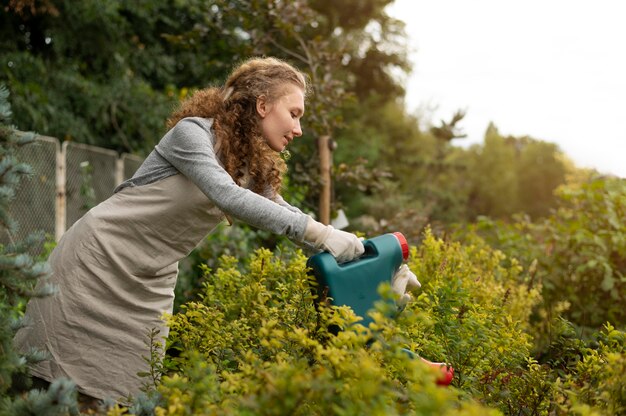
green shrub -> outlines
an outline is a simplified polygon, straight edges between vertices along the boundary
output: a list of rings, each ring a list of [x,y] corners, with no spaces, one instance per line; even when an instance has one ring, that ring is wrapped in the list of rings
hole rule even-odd
[[[557,406],[555,410],[560,414],[572,414],[591,415],[595,414],[610,415],[626,414],[626,334],[607,323],[602,330],[594,335],[592,341],[588,343],[583,342],[573,336],[573,331],[570,327],[569,336],[563,337],[556,347],[557,352],[551,355],[548,363],[551,367],[555,376],[553,401]]]
[[[248,269],[241,273],[237,259],[223,256],[220,266],[214,274],[208,270],[201,301],[184,305],[180,313],[170,317],[170,351],[175,350],[181,354],[173,359],[179,371],[164,377],[159,389],[165,401],[156,414],[321,414],[408,414],[416,411],[421,414],[485,414],[486,410],[467,398],[463,399],[457,388],[443,389],[434,384],[436,373],[418,360],[412,359],[400,349],[407,345],[398,323],[389,317],[390,302],[382,302],[372,314],[374,322],[368,329],[357,323],[359,319],[348,307],[329,308],[320,304],[316,311],[311,279],[307,274],[306,259],[299,251],[291,256],[283,256],[288,250],[283,248],[279,257],[264,249],[257,250],[250,260]],[[407,311],[403,323],[418,326],[421,319],[419,314]],[[344,328],[336,336],[329,333],[328,329],[332,324]],[[391,297],[388,287],[382,292]]]
[[[546,275],[544,281],[547,301],[567,300],[572,305],[566,316],[580,325],[598,328],[607,321],[624,328],[626,324],[626,311],[623,306],[626,302],[626,179],[605,179],[591,182],[579,187],[562,188],[558,193],[561,203],[557,211],[546,222],[542,233],[545,237],[544,245],[547,255],[545,265]]]
[[[471,240],[472,231],[477,232],[491,245],[504,251],[509,257],[518,259],[527,269],[536,261],[536,280],[542,282],[545,308],[539,316],[540,321],[549,320],[561,314],[579,327],[588,330],[581,332],[588,337],[608,321],[621,328],[626,325],[626,310],[623,306],[626,301],[626,179],[602,178],[580,185],[572,185],[560,188],[557,193],[558,207],[548,219],[532,223],[527,217],[517,216],[512,223],[495,222],[485,218],[481,219],[464,238]]]
[[[581,339],[572,324],[557,315],[548,326],[553,336],[541,355],[534,357],[532,312],[541,302],[541,289],[532,270],[524,271],[520,264],[475,236],[473,243],[444,242],[427,231],[420,246],[411,248],[410,266],[423,285],[403,312],[398,316],[389,285],[380,286],[382,299],[370,313],[374,322],[365,328],[349,308],[316,305],[303,254],[281,245],[274,253],[261,248],[247,260],[223,256],[214,272],[205,266],[204,284],[198,301],[186,303],[179,313],[167,318],[171,329],[168,345],[170,353],[163,367],[169,369],[159,383],[160,402],[154,411],[159,415],[225,414],[232,415],[489,414],[525,415],[572,414],[618,414],[624,411],[625,334],[608,325],[588,341]],[[443,389],[435,384],[436,372],[402,351],[404,347],[429,360],[452,363],[456,375],[451,386]],[[335,336],[328,330],[333,325],[342,329]]]
[[[509,414],[511,408],[522,410],[536,405],[529,402],[527,386],[519,386],[512,382],[532,368],[530,358],[532,339],[528,333],[530,311],[540,300],[540,288],[519,284],[524,278],[521,267],[513,260],[507,259],[502,252],[496,251],[478,240],[472,245],[462,245],[458,243],[446,243],[435,238],[427,231],[421,247],[412,253],[411,267],[422,284],[422,292],[410,308],[427,317],[418,325],[406,326],[405,333],[411,341],[410,347],[430,359],[451,362],[455,370],[455,384],[472,397]],[[401,317],[398,325],[403,325]]]
[[[34,258],[29,252],[43,241],[43,233],[32,234],[21,240],[15,237],[19,225],[10,215],[10,205],[18,189],[21,180],[33,173],[29,165],[18,160],[16,156],[19,147],[32,143],[36,137],[33,133],[19,134],[10,123],[12,114],[9,102],[9,93],[5,86],[0,83],[0,231],[6,244],[0,244],[0,415],[49,415],[77,413],[75,385],[70,380],[59,379],[44,391],[35,390],[27,391],[30,386],[27,376],[27,363],[43,359],[44,355],[43,351],[31,351],[24,355],[17,352],[13,346],[13,338],[17,329],[24,325],[22,316],[25,304],[31,296],[48,296],[54,293],[54,288],[46,284],[36,285],[41,279],[44,283],[49,273],[49,268],[46,262]]]
[[[540,300],[540,286],[519,285],[524,278],[520,265],[482,243],[466,246],[439,240],[427,231],[420,249],[413,248],[410,266],[423,284],[421,293],[397,319],[393,319],[394,312],[389,287],[380,287],[384,299],[371,314],[375,322],[364,328],[349,308],[316,306],[304,259],[301,253],[282,248],[274,255],[268,250],[257,250],[245,267],[235,258],[223,256],[215,273],[207,268],[200,300],[182,306],[181,312],[169,318],[170,327],[168,367],[175,366],[178,370],[163,377],[159,390],[163,397],[162,414],[184,414],[220,412],[230,414],[435,414],[486,411],[476,401],[508,413],[550,406],[550,382],[541,383],[547,370],[530,358],[532,339],[527,332],[531,310]],[[430,360],[450,362],[456,370],[453,386],[447,389],[436,387],[431,369],[400,351],[407,348]],[[344,328],[336,337],[327,331],[331,324]]]
[[[279,243],[287,240],[283,237],[278,237],[268,232],[251,228],[245,224],[237,223],[231,226],[223,222],[210,234],[204,240],[199,246],[194,249],[187,258],[180,262],[178,277],[175,290],[175,300],[174,311],[177,312],[183,303],[193,300],[197,300],[199,294],[202,290],[207,268],[215,270],[219,265],[221,256],[228,256],[240,259],[238,267],[242,270],[246,266],[249,259],[249,254],[262,247],[266,247],[271,249],[276,248]]]

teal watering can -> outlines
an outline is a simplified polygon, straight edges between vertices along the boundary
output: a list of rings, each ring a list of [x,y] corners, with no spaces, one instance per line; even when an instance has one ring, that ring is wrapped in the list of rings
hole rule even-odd
[[[318,295],[322,298],[330,297],[335,305],[349,305],[357,315],[363,318],[362,325],[367,326],[372,320],[366,313],[374,307],[375,302],[381,299],[378,290],[379,285],[384,282],[390,283],[392,278],[401,265],[409,256],[409,247],[406,239],[401,233],[397,232],[382,235],[363,241],[365,252],[361,257],[350,262],[339,264],[331,254],[325,252],[317,254],[309,258],[307,265],[311,270],[318,284]]]
[[[324,252],[314,255],[308,259],[307,264],[318,284],[317,290],[319,299],[331,299],[332,304],[350,306],[355,314],[364,319],[360,322],[366,327],[373,321],[367,314],[381,298],[378,292],[378,288],[382,282],[391,283],[392,278],[409,255],[409,247],[406,239],[402,233],[396,232],[382,235],[363,241],[365,252],[361,257],[349,262],[339,264],[331,254]],[[418,358],[429,365],[439,369],[440,375],[437,380],[437,385],[449,385],[452,380],[454,372],[453,368],[443,363],[437,363],[429,361],[406,349],[401,349],[412,358]]]

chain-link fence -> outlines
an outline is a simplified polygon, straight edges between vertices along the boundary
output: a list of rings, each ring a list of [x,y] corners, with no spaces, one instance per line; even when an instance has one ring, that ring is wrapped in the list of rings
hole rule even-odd
[[[66,199],[66,219],[68,227],[81,217],[90,209],[98,203],[111,196],[116,184],[116,173],[118,154],[114,151],[71,142],[63,142],[66,162],[66,187],[65,191]]]
[[[18,241],[36,231],[42,231],[46,234],[54,237],[56,224],[55,211],[57,189],[56,188],[56,155],[62,151],[58,139],[47,137],[38,137],[34,143],[21,147],[16,154],[19,161],[30,165],[33,171],[33,175],[22,179],[16,192],[16,196],[9,206],[9,213],[18,225],[16,237]],[[6,244],[9,239],[9,235],[3,235],[1,243]]]
[[[124,180],[131,177],[143,161],[140,157],[129,154],[118,156],[117,152],[93,146],[66,141],[62,144],[55,138],[38,136],[36,141],[19,149],[17,156],[19,161],[29,164],[35,172],[32,176],[21,181],[15,197],[10,206],[10,215],[20,224],[15,237],[19,241],[35,231],[42,231],[51,239],[58,239],[68,228],[91,208],[111,196],[115,187]],[[0,238],[0,243],[7,244],[9,237],[5,235]],[[42,246],[35,248],[36,253],[41,251]]]

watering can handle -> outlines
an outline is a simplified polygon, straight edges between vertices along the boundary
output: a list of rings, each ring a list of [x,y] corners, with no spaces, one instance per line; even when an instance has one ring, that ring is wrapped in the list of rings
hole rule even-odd
[[[374,256],[379,253],[378,252],[378,251],[374,244],[368,240],[364,240],[363,242],[364,248],[364,253],[358,258],[365,258]]]
[[[394,232],[393,235],[395,236],[402,251],[403,260],[408,260],[409,256],[409,246],[407,240],[401,232]],[[378,254],[378,250],[373,243],[369,242],[369,240],[362,240],[364,247],[364,254],[359,258],[365,258],[373,256]]]

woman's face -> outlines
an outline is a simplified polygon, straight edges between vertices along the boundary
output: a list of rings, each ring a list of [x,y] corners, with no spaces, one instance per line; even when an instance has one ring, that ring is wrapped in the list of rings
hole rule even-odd
[[[286,88],[284,94],[273,102],[267,102],[266,97],[262,96],[257,99],[257,111],[261,119],[261,128],[263,136],[271,149],[277,152],[283,151],[286,147],[294,138],[302,135],[300,120],[304,113],[304,93],[301,88],[290,83]]]

